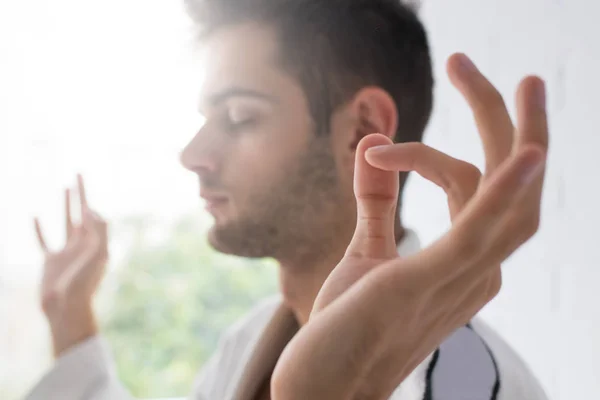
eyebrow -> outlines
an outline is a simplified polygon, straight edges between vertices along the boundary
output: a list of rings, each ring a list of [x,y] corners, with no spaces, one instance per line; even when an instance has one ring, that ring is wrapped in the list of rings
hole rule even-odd
[[[238,87],[231,87],[213,94],[208,97],[208,101],[211,106],[216,106],[220,104],[233,97],[247,97],[261,100],[272,103],[276,103],[277,99],[273,96],[251,89],[244,88]]]

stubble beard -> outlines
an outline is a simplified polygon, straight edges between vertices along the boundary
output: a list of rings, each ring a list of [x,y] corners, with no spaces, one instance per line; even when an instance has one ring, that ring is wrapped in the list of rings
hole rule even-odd
[[[254,258],[270,257],[293,264],[305,264],[326,256],[344,235],[348,222],[348,199],[344,197],[330,143],[329,137],[314,137],[303,154],[280,175],[281,179],[260,189],[243,204],[241,216],[235,220],[222,225],[214,225],[209,232],[209,242],[217,250],[224,253],[243,257]]]

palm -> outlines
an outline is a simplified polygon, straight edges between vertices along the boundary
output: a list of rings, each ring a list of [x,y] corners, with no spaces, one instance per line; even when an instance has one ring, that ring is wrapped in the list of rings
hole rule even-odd
[[[48,253],[45,257],[44,266],[41,289],[42,294],[42,298],[44,298],[59,287],[68,285],[72,278],[80,268],[75,267],[74,264],[76,260],[76,253],[68,251],[69,243],[68,241],[60,251],[53,253]]]
[[[83,300],[89,300],[93,295],[103,275],[107,258],[107,233],[106,224],[99,216],[89,209],[85,196],[85,192],[82,180],[79,176],[79,192],[82,220],[81,224],[74,224],[71,217],[70,193],[67,189],[65,196],[66,234],[66,244],[58,251],[49,251],[43,236],[39,222],[36,219],[36,230],[40,244],[44,253],[44,268],[41,286],[41,299],[43,309],[47,315],[59,310],[66,295],[73,296]]]

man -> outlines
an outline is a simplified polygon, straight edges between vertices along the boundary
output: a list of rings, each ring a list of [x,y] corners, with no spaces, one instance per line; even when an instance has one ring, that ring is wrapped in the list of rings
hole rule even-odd
[[[425,30],[412,11],[395,0],[199,0],[189,5],[203,34],[206,74],[199,108],[207,120],[182,153],[182,164],[199,176],[202,198],[216,221],[209,234],[210,243],[221,252],[248,257],[274,257],[280,264],[281,298],[267,301],[227,333],[216,353],[202,371],[193,392],[193,399],[369,399],[420,400],[546,399],[537,382],[517,355],[481,321],[469,319],[499,291],[501,262],[536,231],[547,137],[542,82],[532,77],[522,81],[519,97],[519,124],[515,129],[497,92],[464,55],[455,55],[449,62],[450,77],[472,107],[483,140],[487,164],[483,179],[476,168],[419,144],[431,111],[433,79]],[[127,399],[112,370],[111,361],[98,336],[91,305],[108,256],[105,222],[87,205],[82,179],[78,179],[83,223],[75,227],[70,218],[70,195],[67,191],[67,244],[59,253],[48,252],[38,222],[36,227],[46,258],[41,301],[50,324],[57,364],[32,392],[28,399]],[[422,252],[414,233],[402,226],[397,205],[408,170],[414,170],[446,189],[454,227],[447,235]]]

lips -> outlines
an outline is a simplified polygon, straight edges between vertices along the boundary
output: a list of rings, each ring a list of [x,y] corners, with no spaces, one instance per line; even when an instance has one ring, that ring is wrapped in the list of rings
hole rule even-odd
[[[218,194],[206,193],[201,193],[200,196],[205,202],[205,207],[209,212],[214,213],[217,209],[221,208],[229,202],[229,200],[226,196]]]

